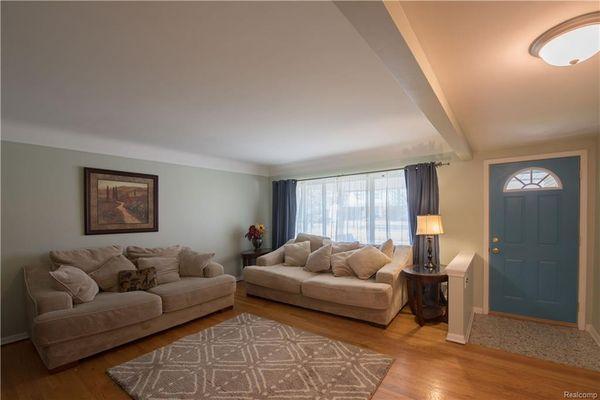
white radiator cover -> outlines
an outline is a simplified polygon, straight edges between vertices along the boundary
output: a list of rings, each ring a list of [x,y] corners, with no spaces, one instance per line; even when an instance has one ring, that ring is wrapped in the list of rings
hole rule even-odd
[[[478,258],[474,252],[461,252],[454,258],[446,268],[446,272],[448,275],[448,333],[446,339],[453,342],[464,344],[468,342],[470,332],[474,314],[473,307],[473,276],[474,264]]]

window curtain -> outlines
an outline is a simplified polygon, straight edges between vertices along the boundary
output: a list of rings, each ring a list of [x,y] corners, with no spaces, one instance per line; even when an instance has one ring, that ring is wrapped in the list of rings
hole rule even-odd
[[[405,169],[405,174],[411,241],[413,245],[413,263],[423,265],[427,257],[427,242],[425,236],[416,236],[417,223],[417,215],[434,214],[439,214],[439,194],[437,174],[435,162],[407,166]],[[433,262],[439,266],[439,240],[438,236],[433,236]]]
[[[272,182],[272,248],[276,249],[282,246],[290,239],[295,238],[295,232],[296,212],[297,208],[296,201],[296,192],[297,180],[281,180]]]
[[[391,237],[396,244],[410,244],[404,170],[399,170],[382,173],[361,174],[302,181],[298,183],[297,189],[298,209],[296,223],[296,231],[325,236],[335,241],[357,241],[376,244],[384,242]]]

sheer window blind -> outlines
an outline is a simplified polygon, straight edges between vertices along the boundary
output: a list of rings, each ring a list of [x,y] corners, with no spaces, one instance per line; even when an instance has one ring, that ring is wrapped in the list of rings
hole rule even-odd
[[[410,244],[406,189],[403,169],[382,173],[364,174],[322,179],[299,181],[297,185],[297,208],[296,231],[326,236],[335,241],[359,241],[363,243],[381,243],[391,237],[396,244]]]

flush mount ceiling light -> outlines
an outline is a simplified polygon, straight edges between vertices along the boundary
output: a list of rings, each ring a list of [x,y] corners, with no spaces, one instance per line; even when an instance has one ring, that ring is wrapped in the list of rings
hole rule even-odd
[[[547,63],[554,66],[568,66],[583,62],[593,56],[600,51],[600,10],[570,19],[550,29],[538,37],[531,45],[529,51],[531,55],[541,58]]]

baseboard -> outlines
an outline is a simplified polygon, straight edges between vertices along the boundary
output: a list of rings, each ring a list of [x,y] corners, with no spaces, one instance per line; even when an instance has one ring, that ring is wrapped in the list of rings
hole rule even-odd
[[[483,308],[481,307],[473,307],[473,312],[476,314],[483,314],[484,312],[483,313]]]
[[[596,343],[597,344],[600,346],[600,333],[596,330],[594,326],[590,324],[587,324],[586,329],[590,334]]]
[[[26,339],[29,337],[27,332],[24,332],[20,333],[0,338],[0,344],[3,345],[15,342]]]

